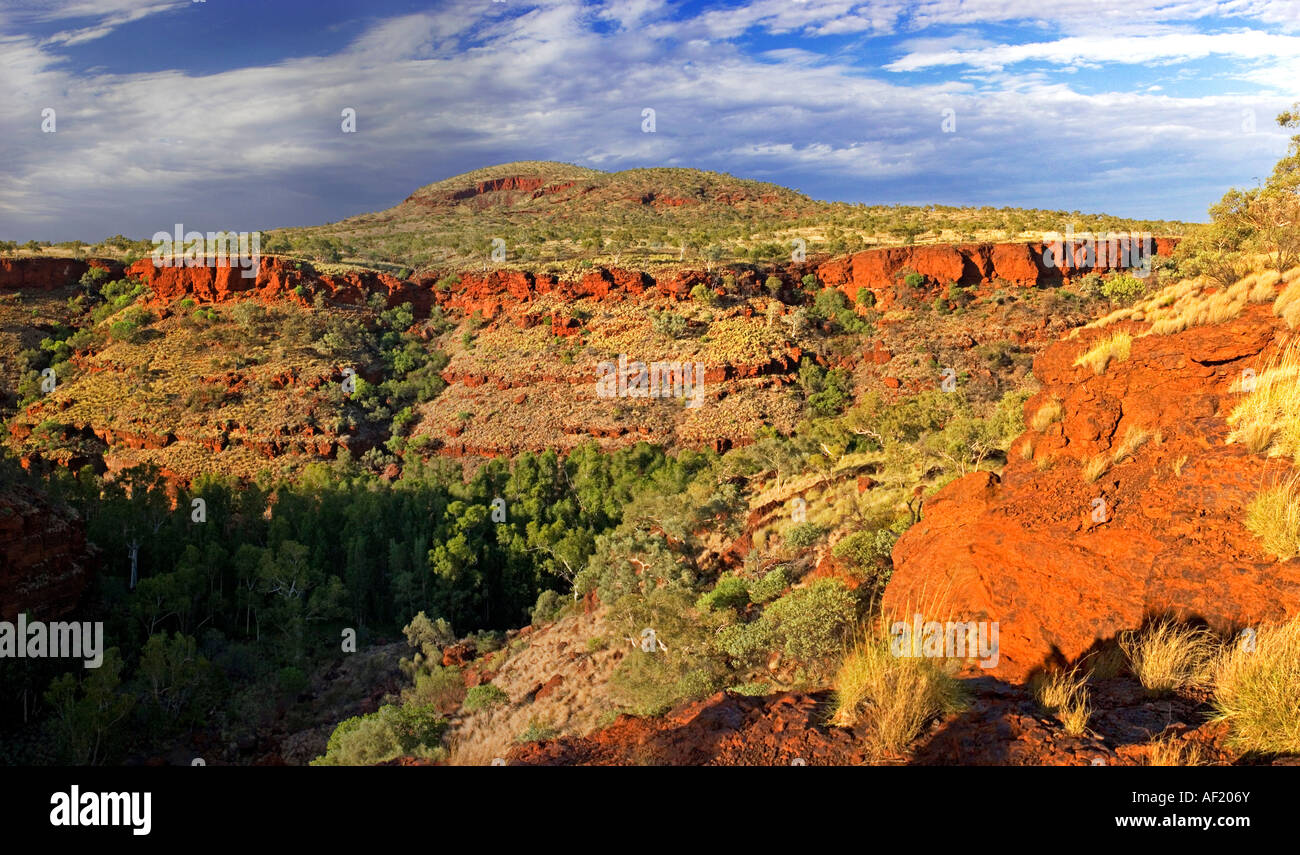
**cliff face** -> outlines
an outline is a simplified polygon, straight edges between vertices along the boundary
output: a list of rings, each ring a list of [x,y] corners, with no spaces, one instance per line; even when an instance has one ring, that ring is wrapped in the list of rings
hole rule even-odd
[[[1091,259],[1084,245],[1076,245],[1071,253],[1062,246],[1059,262],[1050,245],[1017,243],[976,244],[891,247],[865,251],[820,265],[818,275],[828,285],[841,288],[852,300],[863,287],[872,291],[880,307],[885,310],[892,304],[898,277],[906,271],[914,271],[936,284],[956,283],[961,286],[986,286],[1001,281],[1020,287],[1056,286],[1090,272],[1108,273],[1124,267],[1121,252],[1128,247],[1103,248],[1098,244]],[[1178,239],[1161,238],[1151,241],[1156,255],[1169,256],[1177,244]]]
[[[385,273],[314,274],[281,257],[263,256],[255,276],[245,278],[240,267],[163,267],[143,258],[124,272],[150,283],[160,306],[185,296],[211,303],[246,297],[307,303],[317,291],[337,303],[361,304],[373,293],[384,293],[390,306],[410,301],[420,315],[436,304],[494,317],[503,304],[524,303],[544,294],[574,300],[588,297],[619,300],[648,292],[685,300],[691,289],[714,278],[706,271],[684,270],[656,279],[641,271],[595,267],[575,282],[548,275],[506,269],[459,273],[459,284],[438,290],[439,275],[404,281]],[[1058,264],[1051,263],[1050,248],[1042,243],[977,244],[890,247],[868,250],[824,262],[783,265],[776,273],[792,287],[806,273],[815,273],[824,284],[842,289],[852,301],[863,287],[872,291],[881,309],[892,306],[899,277],[908,270],[921,274],[932,289],[949,285],[988,287],[1004,284],[1019,287],[1050,287],[1088,272],[1112,272],[1121,266],[1104,251],[1090,262],[1082,245]],[[0,260],[0,289],[49,289],[74,284],[91,265],[108,268],[115,276],[123,273],[120,263],[95,259],[21,258]],[[1157,255],[1170,255],[1178,239],[1154,239],[1153,247]],[[757,273],[750,271],[737,278],[756,290],[763,284]]]
[[[119,276],[123,266],[118,262],[101,259],[78,260],[63,258],[24,257],[20,258],[0,258],[0,290],[49,290],[73,284],[92,266],[104,268]]]
[[[47,620],[64,616],[74,609],[89,580],[91,557],[88,551],[81,521],[67,512],[53,507],[42,497],[24,488],[6,487],[0,494],[0,619],[13,621],[21,610],[28,612],[36,619]]]
[[[1040,352],[1033,369],[1045,388],[1025,405],[1026,424],[1053,397],[1061,402],[1062,419],[1017,439],[1001,477],[985,472],[966,475],[926,502],[923,518],[900,539],[894,551],[895,572],[885,598],[885,610],[910,615],[939,599],[952,617],[1000,622],[1001,661],[993,673],[1018,681],[1048,663],[1074,662],[1094,646],[1156,614],[1202,619],[1225,631],[1286,617],[1300,610],[1300,559],[1280,563],[1264,552],[1244,524],[1246,509],[1262,487],[1289,476],[1289,467],[1227,441],[1226,417],[1241,395],[1230,388],[1246,368],[1261,370],[1263,360],[1289,332],[1265,305],[1254,305],[1229,322],[1168,335],[1138,336],[1144,324],[1122,324],[1061,341]],[[1095,341],[1126,328],[1134,334],[1130,358],[1111,362],[1101,375],[1073,361]],[[1117,445],[1145,430],[1147,440],[1091,483],[1081,474],[1082,464],[1096,453],[1114,457]]]

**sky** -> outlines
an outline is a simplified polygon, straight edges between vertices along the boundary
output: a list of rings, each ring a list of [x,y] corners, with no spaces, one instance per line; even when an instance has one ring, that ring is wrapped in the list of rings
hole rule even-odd
[[[779,183],[820,199],[870,203],[1020,206],[1199,221],[1227,189],[1263,181],[1290,137],[1273,118],[1300,97],[1300,0],[877,0],[764,0],[736,2],[454,0],[436,3],[368,0],[0,0],[0,240],[97,240],[119,233],[139,239],[171,228],[248,230],[319,224],[393,206],[423,184],[511,160],[556,160],[606,170],[653,166],[694,167]],[[344,110],[355,110],[355,131],[345,130]]]

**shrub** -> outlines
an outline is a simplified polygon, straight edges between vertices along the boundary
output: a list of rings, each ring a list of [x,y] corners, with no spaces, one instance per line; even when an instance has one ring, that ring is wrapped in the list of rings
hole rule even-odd
[[[810,547],[823,537],[826,532],[823,528],[813,523],[804,522],[793,525],[786,530],[784,537],[787,544],[796,550],[803,550]]]
[[[773,642],[790,658],[810,663],[814,663],[842,654],[849,632],[857,617],[858,604],[856,596],[838,579],[821,579],[809,586],[795,589],[766,608],[761,619],[769,626]]]
[[[691,291],[690,296],[692,300],[707,306],[713,306],[717,304],[717,297],[714,291],[705,284],[701,283],[694,286]]]
[[[686,332],[688,325],[687,319],[681,315],[667,311],[655,313],[652,323],[652,327],[657,334],[674,339],[681,338]]]
[[[108,279],[111,274],[108,269],[92,266],[80,277],[79,284],[87,294],[99,293],[101,287]]]
[[[735,576],[727,575],[720,578],[714,588],[701,596],[697,602],[697,608],[706,611],[719,611],[727,609],[743,610],[750,602],[749,590],[744,580]]]
[[[849,564],[856,570],[862,573],[871,573],[890,564],[893,547],[899,535],[891,529],[883,528],[874,530],[862,530],[840,540],[832,549],[833,555]]]
[[[610,621],[625,636],[640,642],[646,629],[654,631],[657,644],[647,651],[638,646],[620,662],[611,678],[611,686],[618,701],[636,715],[659,715],[683,701],[707,695],[723,686],[726,674],[725,661],[716,645],[713,628],[691,611],[696,597],[686,590],[666,587],[650,590],[646,595],[632,594],[621,597],[611,608]]]
[[[1300,616],[1283,624],[1260,628],[1254,635],[1252,644],[1239,642],[1220,657],[1213,672],[1215,720],[1227,722],[1233,743],[1248,751],[1293,754],[1300,752]]]
[[[463,704],[463,709],[468,712],[491,708],[508,703],[509,699],[505,691],[490,682],[471,687],[467,690]]]
[[[347,719],[337,725],[328,742],[326,753],[312,762],[312,766],[343,766],[372,765],[406,755],[435,759],[443,754],[439,743],[447,722],[430,706],[411,705],[407,706],[384,705],[376,713]]]
[[[769,295],[776,297],[784,287],[784,283],[779,276],[771,275],[765,281],[765,287]]]
[[[533,624],[547,623],[556,619],[567,604],[566,599],[553,589],[546,589],[540,593],[531,613],[531,620]]]
[[[774,568],[760,578],[750,583],[748,591],[750,600],[755,603],[760,604],[770,601],[781,595],[789,584],[789,580],[784,565]]]
[[[1100,288],[1102,295],[1113,302],[1126,304],[1133,301],[1146,291],[1146,283],[1142,280],[1128,274],[1114,274],[1105,279]]]

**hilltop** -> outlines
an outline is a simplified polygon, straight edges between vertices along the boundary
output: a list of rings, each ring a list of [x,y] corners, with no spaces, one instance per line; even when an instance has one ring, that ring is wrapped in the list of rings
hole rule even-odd
[[[1189,226],[1177,221],[1136,221],[1101,214],[1014,208],[868,205],[818,201],[780,185],[690,168],[644,168],[610,173],[561,163],[528,161],[495,165],[423,186],[393,208],[317,227],[276,230],[267,237],[269,250],[315,260],[419,271],[425,268],[479,269],[493,261],[494,238],[508,265],[535,272],[571,276],[590,266],[626,266],[651,271],[677,266],[704,267],[745,262],[769,263],[792,258],[798,240],[806,256],[830,257],[873,247],[924,243],[1041,240],[1044,233],[1066,229],[1182,235]]]

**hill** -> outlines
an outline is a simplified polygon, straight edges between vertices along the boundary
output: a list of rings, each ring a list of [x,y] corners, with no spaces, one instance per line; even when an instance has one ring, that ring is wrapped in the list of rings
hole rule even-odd
[[[688,168],[646,168],[609,173],[560,163],[519,161],[478,170],[421,187],[393,208],[318,227],[276,230],[266,240],[271,250],[316,261],[341,262],[408,271],[429,268],[481,269],[485,263],[504,262],[521,269],[571,276],[592,265],[633,267],[649,271],[677,266],[706,267],[744,262],[769,263],[791,258],[798,240],[805,255],[827,257],[874,247],[920,243],[1041,240],[1044,233],[1067,229],[1181,235],[1188,224],[1169,221],[1140,221],[1075,212],[983,207],[862,205],[818,201],[778,185]]]

